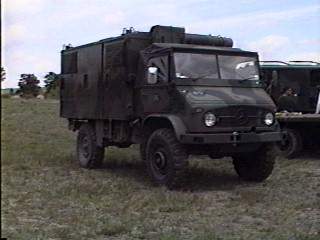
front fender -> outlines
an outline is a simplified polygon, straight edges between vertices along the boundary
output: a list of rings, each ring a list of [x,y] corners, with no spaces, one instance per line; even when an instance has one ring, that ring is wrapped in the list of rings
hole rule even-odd
[[[186,134],[187,130],[185,125],[181,118],[175,115],[167,114],[154,114],[150,115],[146,118],[143,121],[143,127],[145,127],[148,123],[150,121],[157,121],[157,119],[167,120],[171,125],[175,133],[178,140],[180,139],[180,136]]]

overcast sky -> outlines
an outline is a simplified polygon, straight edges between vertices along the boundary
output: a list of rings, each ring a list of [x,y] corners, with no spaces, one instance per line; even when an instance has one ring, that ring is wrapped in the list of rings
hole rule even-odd
[[[184,26],[189,33],[195,33],[219,35],[233,38],[236,47],[248,50],[258,51],[261,59],[266,60],[313,60],[320,61],[320,0],[270,0],[266,1],[250,0],[191,0],[175,1],[163,0],[159,1],[147,0],[116,0],[112,1],[104,0],[2,0],[2,50],[1,55],[2,63],[7,73],[7,79],[2,83],[2,87],[16,87],[19,77],[21,73],[33,73],[41,79],[48,71],[60,72],[60,52],[62,45],[70,43],[75,46],[121,34],[123,27],[132,27],[139,31],[148,31],[152,25]]]

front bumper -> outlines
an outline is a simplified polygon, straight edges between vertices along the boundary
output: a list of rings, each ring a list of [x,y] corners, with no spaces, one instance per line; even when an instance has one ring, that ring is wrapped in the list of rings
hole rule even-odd
[[[182,134],[180,137],[180,142],[184,144],[230,144],[237,145],[243,143],[255,143],[274,142],[281,141],[284,135],[280,132],[269,132],[257,133],[253,132],[245,133],[234,132],[232,133],[227,133],[205,134]]]

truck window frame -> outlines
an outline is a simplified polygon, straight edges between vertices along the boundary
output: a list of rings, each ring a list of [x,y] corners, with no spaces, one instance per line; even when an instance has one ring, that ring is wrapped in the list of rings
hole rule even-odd
[[[175,57],[176,55],[178,58],[178,54],[195,55],[202,55],[203,58],[205,55],[212,56],[212,60],[214,59],[216,73],[210,73],[217,75],[214,77],[205,77],[205,79],[220,79],[220,71],[218,61],[218,57],[216,53],[204,52],[190,52],[174,51],[173,54],[174,69],[173,74],[176,79],[196,79],[199,77],[191,78],[193,77],[180,78],[176,76],[177,73]]]
[[[145,84],[143,85],[152,86],[161,86],[166,85],[169,83],[171,78],[170,73],[171,75],[170,66],[170,56],[169,54],[165,54],[163,55],[155,56],[149,59],[148,62],[147,66],[144,71],[145,73],[145,78],[144,80]],[[166,58],[166,62],[162,62],[163,65],[166,65],[166,75],[163,76],[167,78],[167,79],[163,81],[162,80],[158,80],[157,83],[153,84],[149,84],[147,80],[148,72],[148,67],[153,67],[153,66],[158,68],[158,75],[161,70],[162,69],[153,62],[154,63],[150,62],[153,61],[156,59],[161,59],[160,62],[164,58]]]
[[[258,88],[263,88],[262,78],[260,78],[261,72],[259,65],[259,58],[257,54],[252,52],[235,52],[216,50],[186,50],[174,49],[171,53],[171,70],[172,68],[171,75],[171,81],[178,85],[199,86],[222,87],[235,87]],[[196,81],[190,78],[180,79],[175,77],[175,71],[176,73],[174,58],[174,53],[178,53],[190,53],[209,54],[217,56],[216,58],[218,69],[218,78],[214,78],[200,79]],[[241,83],[239,80],[233,79],[222,79],[220,71],[220,64],[218,59],[218,55],[240,56],[247,57],[252,57],[257,59],[256,63],[258,66],[257,72],[259,76],[258,82],[251,80],[245,83]],[[218,81],[211,81],[216,80]]]

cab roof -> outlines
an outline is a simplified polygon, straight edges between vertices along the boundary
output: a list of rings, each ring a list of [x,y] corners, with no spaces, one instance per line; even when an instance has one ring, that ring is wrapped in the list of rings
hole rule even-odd
[[[189,50],[194,51],[192,50],[207,51],[215,51],[228,52],[245,54],[252,55],[257,55],[257,53],[255,52],[245,51],[239,48],[225,47],[212,46],[204,45],[185,44],[171,43],[154,43],[150,46],[154,49],[160,48],[159,49],[159,50],[170,49],[185,51]]]
[[[319,62],[309,61],[291,61],[287,62],[281,61],[260,61],[260,65],[262,69],[320,69],[320,64]]]

